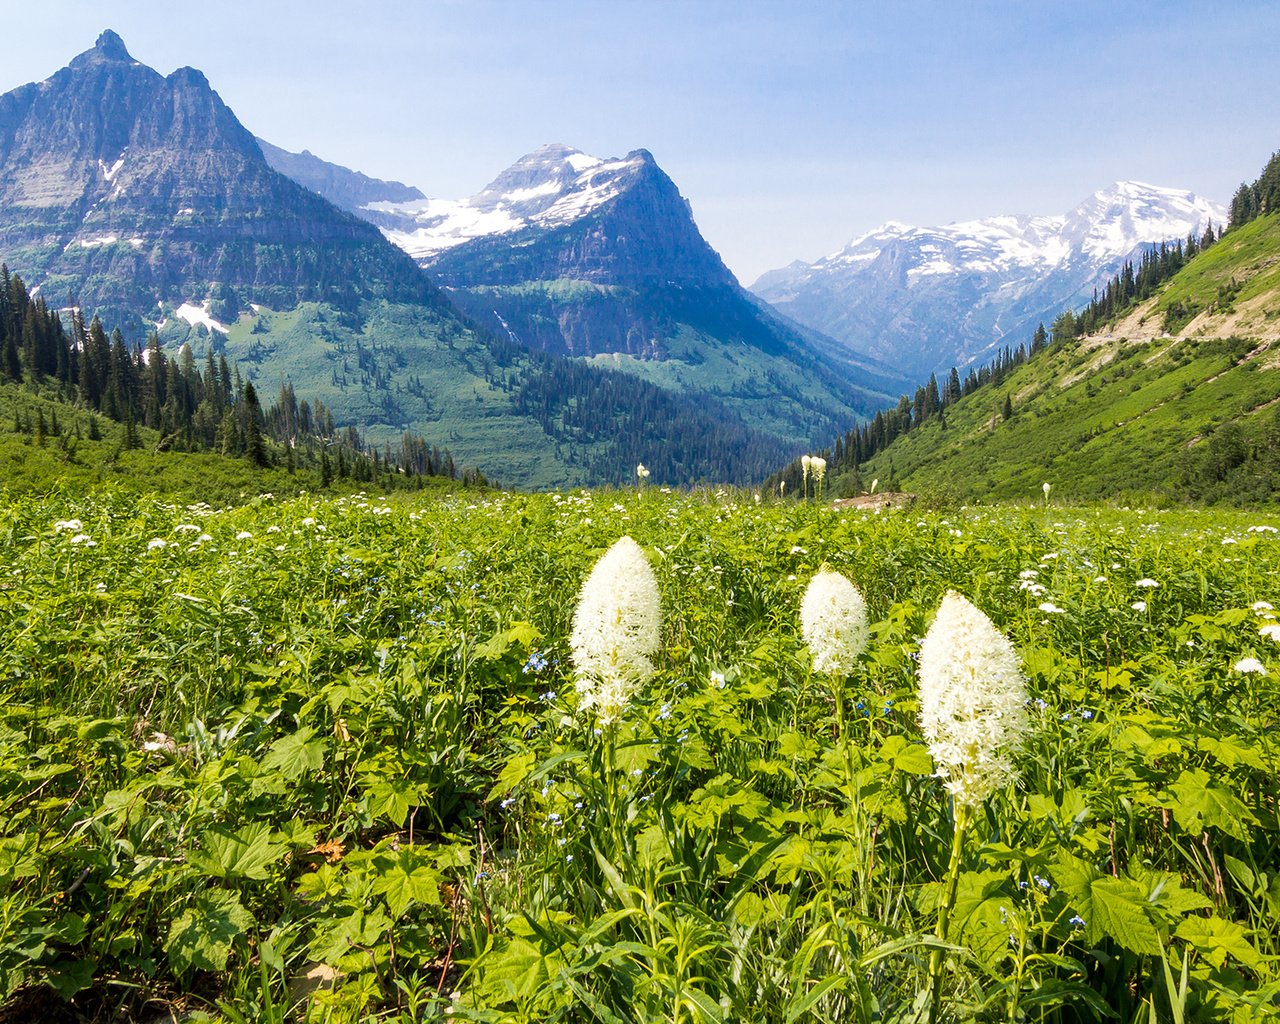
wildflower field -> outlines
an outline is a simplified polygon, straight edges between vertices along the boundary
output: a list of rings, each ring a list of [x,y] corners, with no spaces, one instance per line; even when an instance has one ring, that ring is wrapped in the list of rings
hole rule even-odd
[[[131,498],[0,498],[0,1020],[477,1021],[1257,1021],[1280,1015],[1280,690],[1280,538],[1269,515],[1056,507],[868,512],[723,494],[684,495],[645,493],[259,500],[225,512]],[[921,723],[921,681],[970,663],[960,632],[929,631],[936,617],[982,638],[1018,743],[961,753],[985,765],[977,797],[943,779]],[[612,584],[661,610],[629,633],[643,668],[609,691],[574,673],[617,657],[589,619]],[[639,546],[587,588],[595,564],[624,535]],[[829,612],[865,604],[865,636]]]

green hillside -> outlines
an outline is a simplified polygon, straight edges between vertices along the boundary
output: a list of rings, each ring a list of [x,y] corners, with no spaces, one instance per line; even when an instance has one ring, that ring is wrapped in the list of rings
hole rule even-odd
[[[166,450],[161,432],[140,426],[130,429],[125,425],[53,397],[51,387],[37,394],[26,386],[0,383],[0,491],[11,495],[64,493],[72,496],[100,490],[169,498],[186,503],[203,502],[220,506],[240,505],[264,493],[283,496],[349,494],[366,488],[371,493],[406,487],[436,492],[458,489],[463,484],[445,476],[405,476],[389,472],[329,474],[328,483],[315,459],[298,450],[291,469],[278,445],[268,446],[272,464],[261,468],[248,459],[209,451]],[[353,470],[357,456],[347,452]]]
[[[1280,213],[1247,222],[1191,261],[1151,297],[1093,336],[1057,342],[912,428],[864,462],[834,458],[829,493],[856,493],[874,481],[927,496],[987,500],[1040,498],[1043,482],[1051,483],[1054,495],[1079,499],[1136,499],[1255,502],[1280,498],[1280,319]]]

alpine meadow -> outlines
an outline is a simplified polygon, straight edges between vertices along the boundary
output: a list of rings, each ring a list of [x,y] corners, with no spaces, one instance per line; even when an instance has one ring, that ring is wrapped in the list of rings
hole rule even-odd
[[[1227,99],[1274,93],[1276,11],[1231,0],[1217,13],[1175,0],[1158,11],[993,4],[966,11],[910,0],[893,17],[864,5],[689,4],[427,4],[398,11],[248,9],[118,15],[136,51],[74,0],[52,0],[42,22],[23,7],[0,109],[0,1024],[420,1024],[1243,1024],[1280,1019],[1280,160],[1280,120]],[[1184,70],[1146,80],[1114,118],[1116,87],[1140,49]],[[1079,54],[1067,75],[1028,65],[1030,48]],[[158,72],[132,52],[203,65]],[[99,36],[68,64],[65,40]]]

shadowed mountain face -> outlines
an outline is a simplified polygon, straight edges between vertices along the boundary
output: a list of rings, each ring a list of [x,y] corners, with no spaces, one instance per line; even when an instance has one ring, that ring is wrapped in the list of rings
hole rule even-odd
[[[907,383],[903,377],[789,323],[743,289],[698,230],[688,202],[647,151],[638,149],[620,158],[602,159],[563,145],[548,145],[521,158],[476,195],[463,199],[368,203],[358,211],[425,267],[471,317],[525,346],[611,365],[682,391],[710,393],[757,409],[758,425],[814,440],[840,421],[874,411]]]
[[[374,230],[268,166],[256,141],[218,97],[200,71],[182,67],[166,77],[132,59],[119,36],[107,30],[94,46],[44,82],[26,85],[0,97],[0,254],[56,305],[70,294],[88,311],[100,311],[107,322],[134,323],[160,302],[170,306],[213,300],[215,316],[231,320],[249,302],[287,308],[301,301],[325,301],[346,309],[371,294],[399,301],[432,302],[434,290],[408,259],[386,246]]]

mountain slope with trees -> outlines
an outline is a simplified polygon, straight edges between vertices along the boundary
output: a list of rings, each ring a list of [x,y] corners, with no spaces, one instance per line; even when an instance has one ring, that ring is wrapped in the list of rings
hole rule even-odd
[[[1042,324],[1029,341],[964,379],[936,380],[871,421],[838,437],[829,449],[828,493],[853,495],[878,484],[879,489],[903,489],[935,499],[1037,499],[1047,481],[1054,495],[1080,499],[1272,502],[1280,496],[1280,214],[1263,199],[1223,232],[1163,247],[1124,267],[1080,313],[1064,310],[1047,331]],[[1249,195],[1264,197],[1278,162],[1273,158],[1257,183],[1242,187]],[[799,488],[801,467],[793,462],[772,479]]]

